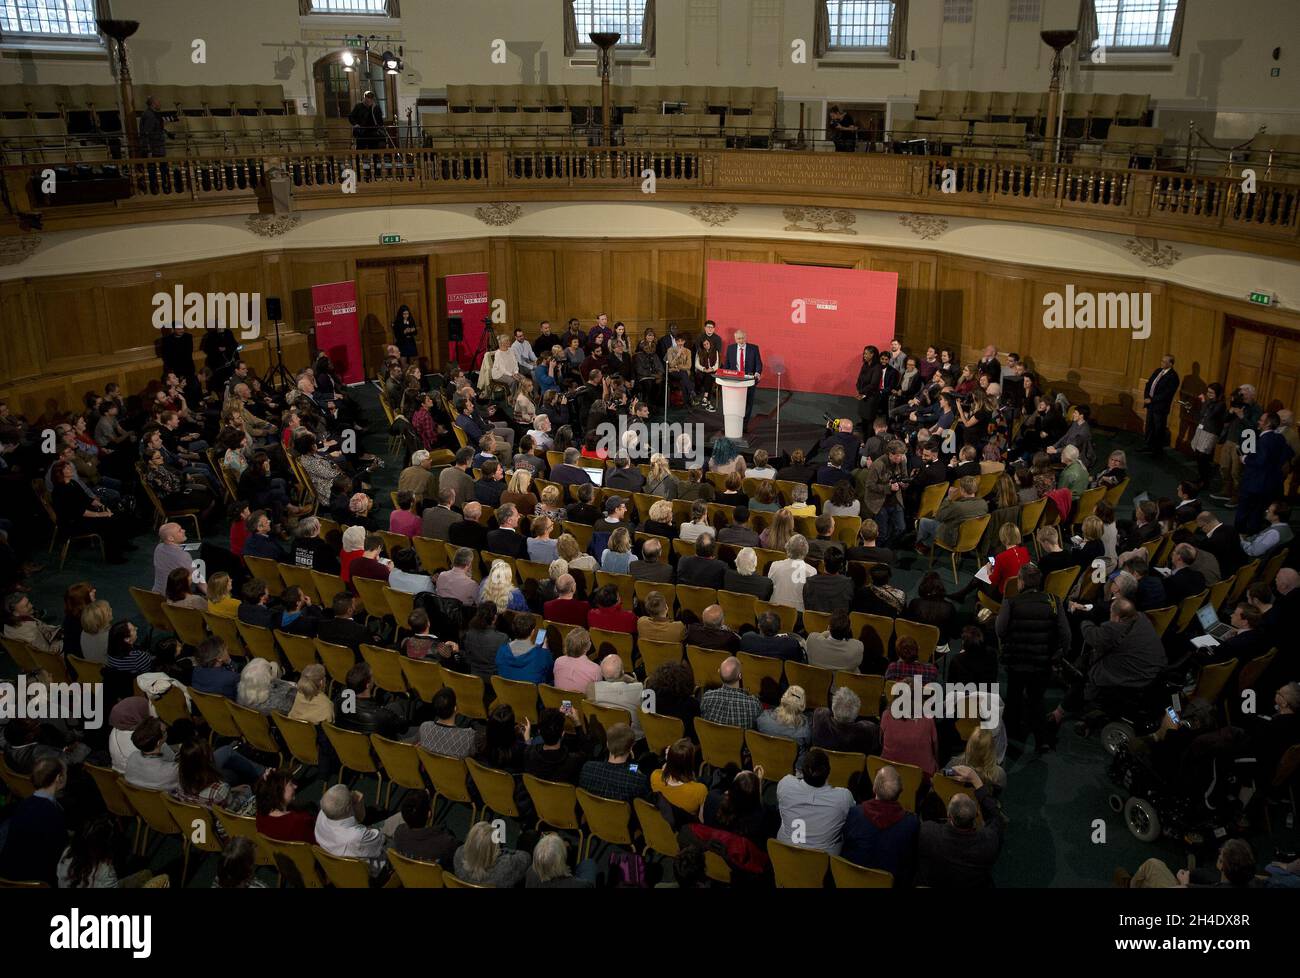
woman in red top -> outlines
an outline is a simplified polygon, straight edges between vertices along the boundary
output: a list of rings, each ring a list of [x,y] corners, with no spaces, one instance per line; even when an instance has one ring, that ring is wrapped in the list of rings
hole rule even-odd
[[[238,501],[231,506],[232,522],[230,532],[230,550],[237,557],[242,557],[244,549],[249,533],[246,523],[252,512],[249,503],[245,501]]]
[[[296,794],[296,786],[287,773],[279,770],[267,771],[257,788],[257,806],[256,825],[257,831],[271,839],[284,842],[305,842],[315,845],[314,827],[316,816],[309,810],[289,808]]]
[[[918,700],[912,682],[900,680],[888,689],[892,705],[882,711],[881,722],[882,745],[880,755],[886,760],[913,765],[921,769],[928,780],[933,776],[937,767],[937,730],[933,718],[921,715],[925,697],[924,690]]]
[[[1016,577],[1021,567],[1031,562],[1031,557],[1027,548],[1022,545],[1022,536],[1019,526],[1013,523],[1004,523],[999,531],[999,540],[1004,548],[1000,554],[996,554],[990,574],[990,586],[995,590],[998,597],[1004,596],[1007,583]]]

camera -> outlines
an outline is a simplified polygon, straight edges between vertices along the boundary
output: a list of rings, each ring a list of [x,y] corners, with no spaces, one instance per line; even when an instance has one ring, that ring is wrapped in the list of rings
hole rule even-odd
[[[1233,391],[1229,403],[1231,408],[1243,408],[1246,404],[1245,399],[1240,390],[1238,389]]]

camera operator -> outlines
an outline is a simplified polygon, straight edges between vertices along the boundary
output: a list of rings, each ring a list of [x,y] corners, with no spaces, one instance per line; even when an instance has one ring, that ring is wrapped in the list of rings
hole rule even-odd
[[[893,440],[886,445],[885,454],[876,459],[866,471],[864,483],[863,501],[866,514],[875,520],[879,528],[879,539],[886,547],[890,546],[903,534],[905,527],[903,501],[903,491],[909,482],[906,464],[906,447],[902,441]]]

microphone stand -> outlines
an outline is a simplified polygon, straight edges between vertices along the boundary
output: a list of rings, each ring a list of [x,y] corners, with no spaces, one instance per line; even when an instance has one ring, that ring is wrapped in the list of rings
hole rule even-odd
[[[774,457],[780,458],[780,425],[781,403],[781,382],[782,370],[776,370],[777,384],[776,421],[776,427]]]
[[[664,359],[664,411],[663,420],[666,425],[668,421],[669,393],[670,387],[670,380],[668,366],[668,358],[673,348],[671,346]]]

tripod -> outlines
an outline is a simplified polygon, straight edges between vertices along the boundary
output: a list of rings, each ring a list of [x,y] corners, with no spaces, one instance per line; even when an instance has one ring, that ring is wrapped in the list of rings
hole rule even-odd
[[[284,365],[280,329],[281,322],[277,319],[274,323],[275,345],[273,362],[262,379],[263,386],[281,393],[285,392],[294,386],[294,381],[292,375]]]

